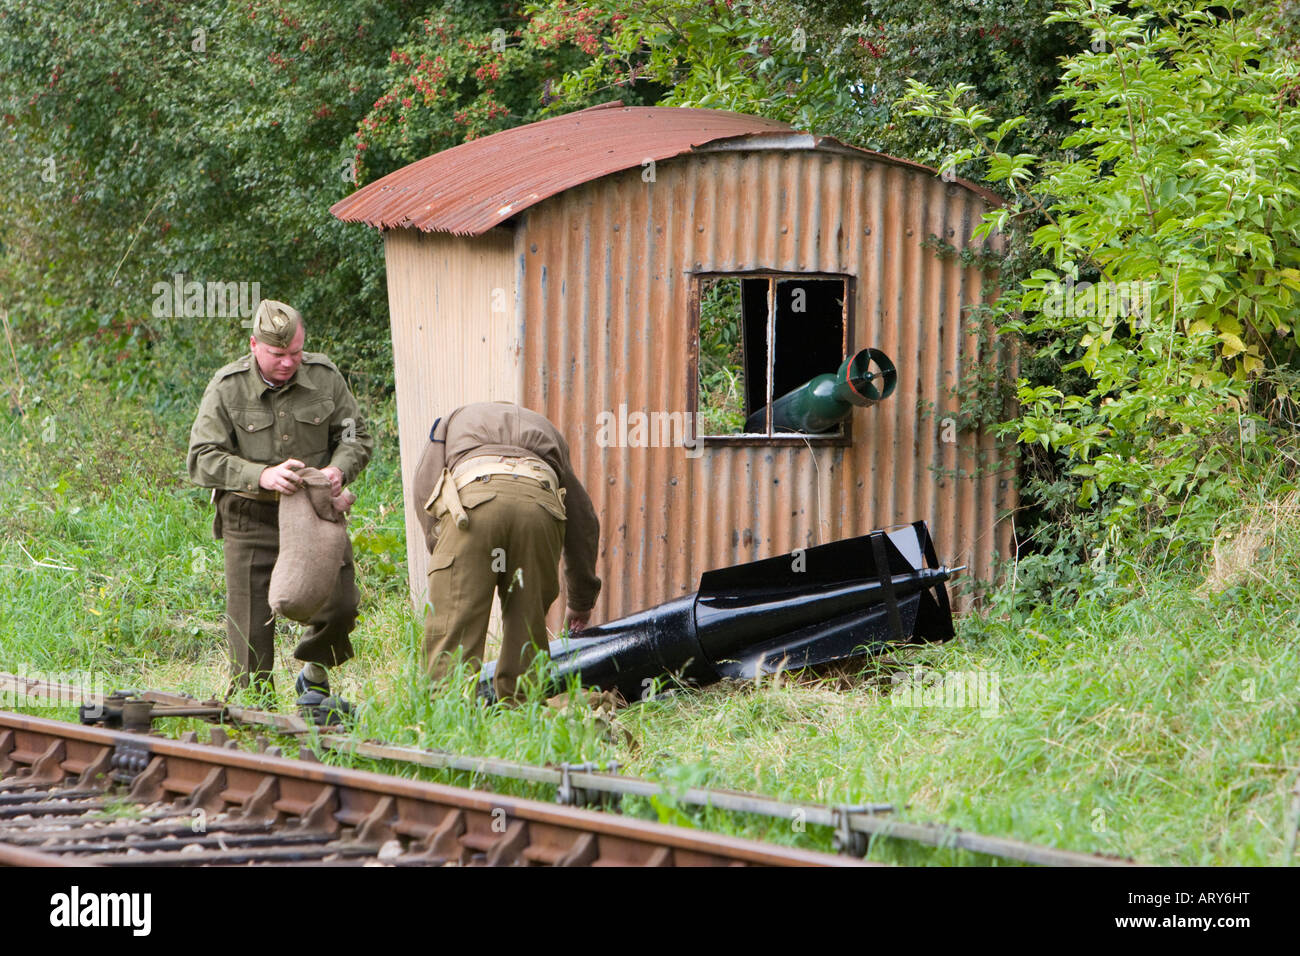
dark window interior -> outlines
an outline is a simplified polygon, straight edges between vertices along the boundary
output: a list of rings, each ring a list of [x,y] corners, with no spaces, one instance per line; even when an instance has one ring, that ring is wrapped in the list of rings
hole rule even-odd
[[[846,279],[839,278],[752,275],[712,277],[701,279],[699,414],[701,435],[773,434],[765,414],[762,429],[745,430],[744,419],[765,410],[770,397],[776,399],[801,386],[818,374],[835,372],[846,355],[845,314]],[[769,301],[775,300],[775,326],[769,330]],[[736,392],[729,398],[721,394],[722,379]],[[769,333],[774,341],[774,360],[768,358]]]

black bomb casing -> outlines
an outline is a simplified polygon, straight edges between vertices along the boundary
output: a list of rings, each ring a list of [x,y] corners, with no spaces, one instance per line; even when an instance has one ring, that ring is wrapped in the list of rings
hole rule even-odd
[[[583,686],[617,690],[629,701],[641,699],[660,677],[701,685],[727,678],[742,679],[864,656],[890,644],[948,640],[955,633],[945,583],[952,571],[939,565],[926,523],[920,521],[751,563],[705,572],[695,593],[550,643],[549,652],[556,667],[555,690],[564,688],[570,675],[578,674]],[[491,679],[496,666],[489,664],[483,670],[478,693],[492,699]]]

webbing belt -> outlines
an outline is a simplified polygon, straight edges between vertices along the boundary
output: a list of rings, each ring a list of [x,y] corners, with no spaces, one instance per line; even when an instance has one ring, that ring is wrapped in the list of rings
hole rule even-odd
[[[278,502],[281,493],[273,491],[248,492],[236,490],[231,490],[230,493],[247,499],[266,503],[271,502]]]
[[[472,481],[496,475],[510,475],[535,480],[545,488],[553,491],[558,488],[558,480],[553,469],[540,459],[493,456],[479,456],[463,460],[451,474],[457,489],[461,489]]]
[[[485,480],[494,476],[506,476],[527,479],[554,493],[563,508],[564,494],[553,469],[540,459],[496,456],[478,456],[461,462],[453,472],[444,469],[424,507],[437,520],[450,511],[457,526],[464,531],[468,526],[468,516],[460,500],[458,491],[476,480]]]

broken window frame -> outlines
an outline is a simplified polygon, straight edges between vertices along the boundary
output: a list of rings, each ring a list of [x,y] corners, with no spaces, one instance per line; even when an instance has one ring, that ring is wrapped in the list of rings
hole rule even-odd
[[[855,277],[847,274],[814,272],[790,272],[763,269],[758,270],[690,272],[688,340],[689,344],[688,377],[689,394],[686,406],[692,413],[694,440],[712,445],[758,446],[771,447],[794,446],[804,447],[849,446],[853,445],[853,415],[845,421],[837,433],[825,434],[786,432],[772,433],[771,403],[782,396],[773,394],[773,381],[776,358],[774,348],[776,315],[775,302],[777,282],[792,280],[838,281],[843,283],[841,360],[854,352],[854,303],[856,298]],[[766,391],[767,433],[747,433],[727,435],[706,435],[699,432],[699,392],[701,302],[704,282],[719,279],[767,279],[769,283],[768,297]]]

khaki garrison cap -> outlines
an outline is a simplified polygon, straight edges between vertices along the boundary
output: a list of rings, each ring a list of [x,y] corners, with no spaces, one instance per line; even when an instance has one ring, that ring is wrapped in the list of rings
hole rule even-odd
[[[253,335],[261,343],[279,348],[288,348],[302,322],[302,316],[297,310],[286,304],[275,300],[263,299],[259,305],[253,325]]]

